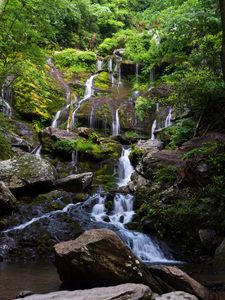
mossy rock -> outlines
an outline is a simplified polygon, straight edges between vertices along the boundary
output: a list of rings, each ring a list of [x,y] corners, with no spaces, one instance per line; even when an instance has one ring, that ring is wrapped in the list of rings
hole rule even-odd
[[[109,90],[111,86],[111,83],[108,77],[108,73],[106,72],[102,72],[100,73],[95,77],[94,84],[95,88],[99,89],[100,90]]]

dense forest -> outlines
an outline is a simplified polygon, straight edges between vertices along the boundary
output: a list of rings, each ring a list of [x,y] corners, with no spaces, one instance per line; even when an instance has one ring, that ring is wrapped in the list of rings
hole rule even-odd
[[[212,0],[42,0],[1,0],[0,5],[0,171],[0,226],[2,232],[0,239],[0,259],[34,259],[46,256],[52,258],[53,244],[74,238],[73,229],[80,233],[84,229],[90,229],[85,222],[76,227],[72,217],[65,217],[64,233],[60,237],[43,229],[37,235],[35,227],[20,235],[20,240],[11,245],[5,253],[5,231],[36,216],[36,212],[46,214],[65,208],[68,203],[83,201],[94,192],[107,194],[104,211],[113,211],[113,200],[116,193],[121,192],[135,197],[134,206],[136,211],[129,228],[144,232],[167,243],[173,257],[180,261],[205,262],[225,268],[225,223],[223,214],[225,203],[225,2]],[[70,188],[59,180],[75,175],[87,179],[87,184],[75,182],[76,187]],[[41,180],[35,178],[42,164],[48,169]],[[128,181],[117,182],[118,176],[126,176],[128,171],[134,172]],[[125,159],[123,175],[120,174],[120,163]],[[9,164],[14,165],[9,176]],[[128,163],[128,154],[133,166]],[[54,200],[60,198],[63,204]]]

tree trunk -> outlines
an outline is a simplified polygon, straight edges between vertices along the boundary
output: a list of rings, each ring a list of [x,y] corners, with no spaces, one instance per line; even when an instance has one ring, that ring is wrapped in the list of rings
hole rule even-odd
[[[222,25],[223,36],[222,45],[222,50],[221,57],[222,69],[224,81],[225,83],[225,0],[219,0],[220,4],[220,9]]]

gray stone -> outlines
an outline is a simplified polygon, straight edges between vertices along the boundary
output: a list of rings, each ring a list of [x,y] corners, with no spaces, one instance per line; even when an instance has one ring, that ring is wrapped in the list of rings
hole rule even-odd
[[[158,296],[155,297],[154,300],[197,300],[199,299],[195,296],[188,293],[186,293],[182,291],[175,291],[177,292],[173,292],[165,294]]]
[[[16,199],[9,189],[8,188],[4,183],[5,182],[0,181],[0,215],[8,214],[9,213],[15,209],[16,205]]]
[[[225,269],[225,239],[224,239],[217,249],[216,249],[213,261],[214,266],[216,266],[216,267],[221,269]]]
[[[86,172],[88,173],[74,174],[58,180],[56,180],[55,184],[55,188],[58,189],[62,189],[68,192],[74,192],[74,193],[83,191],[84,190],[91,184],[93,177],[93,173],[91,172]]]
[[[126,283],[141,283],[149,286],[153,290],[157,292],[162,292],[158,284],[147,270],[145,266],[131,251],[114,232],[108,229],[94,229],[85,232],[75,240],[61,243],[54,246],[55,250],[56,264],[60,278],[65,285],[74,288],[87,288],[101,286],[109,286]]]
[[[199,236],[202,243],[205,248],[210,251],[214,248],[218,240],[215,230],[207,229],[200,229],[199,232]]]
[[[103,287],[86,290],[66,291],[62,291],[45,294],[33,295],[24,298],[20,298],[16,299],[35,300],[75,300],[132,300],[148,300],[152,299],[151,296],[151,290],[147,286],[140,284],[125,284],[111,287]]]

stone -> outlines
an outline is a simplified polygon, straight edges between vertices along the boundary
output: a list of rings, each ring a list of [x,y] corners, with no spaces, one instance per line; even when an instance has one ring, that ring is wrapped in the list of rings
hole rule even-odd
[[[216,266],[216,267],[221,269],[225,269],[225,239],[224,239],[217,249],[216,249],[213,261],[214,266]]]
[[[89,137],[94,131],[92,128],[83,127],[79,127],[78,129],[77,127],[77,132],[79,135],[80,136],[88,139]]]
[[[25,291],[21,291],[18,295],[17,298],[21,298],[19,299],[24,298],[26,297],[34,294],[34,292],[27,290],[23,290]]]
[[[13,211],[16,207],[16,199],[9,189],[8,188],[4,183],[5,182],[0,181],[0,216],[7,214],[8,214]]]
[[[213,250],[215,250],[215,247],[218,246],[218,238],[216,233],[215,230],[209,229],[200,229],[198,233],[199,233],[199,237],[205,249],[207,249],[210,253]]]
[[[86,172],[88,173],[74,174],[70,175],[64,178],[55,181],[55,188],[58,189],[62,189],[68,192],[72,192],[75,193],[80,192],[86,189],[91,184],[93,177],[93,173],[91,172]]]
[[[166,288],[168,293],[175,290],[179,291],[183,291],[192,294],[196,296],[200,299],[205,300],[209,299],[209,290],[187,274],[178,268],[174,266],[151,266],[149,269],[152,275],[159,278],[162,283],[164,286],[164,292],[166,292]],[[167,284],[167,288],[166,287]]]
[[[54,167],[46,160],[28,153],[20,157],[2,161],[0,163],[0,180],[4,182],[14,195],[20,195],[36,193],[45,192],[46,188],[54,182],[56,178],[56,172]]]
[[[154,300],[197,300],[199,299],[195,296],[188,293],[187,293],[180,291],[175,291],[177,292],[173,292],[165,294],[158,296],[155,297]]]
[[[152,295],[151,291],[148,286],[140,284],[132,284],[127,284],[119,285],[111,287],[103,287],[90,289],[86,290],[66,291],[61,291],[45,294],[33,295],[23,298],[18,298],[17,300],[21,299],[30,300],[72,300],[70,299],[77,300],[98,300],[102,299],[107,300],[127,300],[125,299],[134,300],[150,300]]]
[[[141,283],[149,286],[154,292],[162,292],[158,284],[150,274],[145,266],[131,251],[114,232],[108,229],[94,229],[86,231],[75,240],[70,241],[57,244],[54,246],[55,252],[55,263],[61,280],[66,286],[74,288],[87,288],[101,286],[108,286],[126,283]]]

